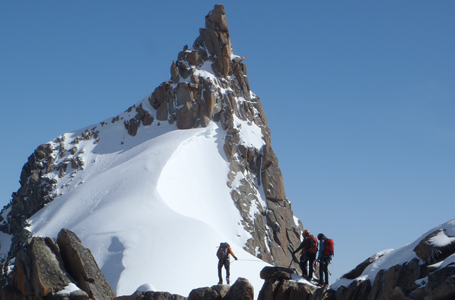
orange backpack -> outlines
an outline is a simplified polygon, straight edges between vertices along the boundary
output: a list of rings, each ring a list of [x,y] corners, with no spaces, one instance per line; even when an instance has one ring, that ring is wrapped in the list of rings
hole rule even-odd
[[[318,242],[316,238],[312,235],[311,235],[307,237],[307,240],[305,246],[306,251],[310,252],[311,253],[317,253],[318,251]]]

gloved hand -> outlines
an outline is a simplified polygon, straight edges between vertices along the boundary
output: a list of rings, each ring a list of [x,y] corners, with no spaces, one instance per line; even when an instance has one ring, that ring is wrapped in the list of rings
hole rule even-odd
[[[238,258],[236,257],[233,258],[236,260],[238,260]]]

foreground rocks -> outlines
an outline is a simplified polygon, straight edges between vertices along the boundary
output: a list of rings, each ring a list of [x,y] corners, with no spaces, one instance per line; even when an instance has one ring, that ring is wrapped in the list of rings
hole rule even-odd
[[[151,291],[145,292],[137,291],[131,295],[117,297],[98,266],[90,250],[82,246],[81,242],[76,234],[66,229],[62,229],[58,235],[57,242],[48,237],[31,237],[24,246],[18,252],[9,283],[2,288],[2,300],[90,300],[187,300],[254,300],[254,288],[246,278],[238,278],[232,286],[226,285],[217,285],[210,287],[197,288],[191,291],[187,297],[167,292],[159,292]]]
[[[17,254],[10,283],[2,289],[2,300],[20,300],[25,299],[34,300],[49,299],[74,300],[187,300],[255,300],[254,288],[246,278],[238,278],[233,285],[216,285],[209,287],[196,288],[186,297],[166,292],[136,292],[131,295],[117,297],[101,272],[89,249],[83,247],[78,237],[72,232],[66,229],[61,229],[56,242],[48,237],[32,237]],[[449,261],[442,265],[443,260],[455,254],[455,238],[445,236],[444,230],[437,230],[421,240],[413,250],[417,257],[408,262],[379,271],[373,281],[352,279],[354,275],[360,276],[367,267],[382,256],[371,256],[350,272],[345,274],[341,280],[347,280],[349,284],[334,290],[327,286],[319,287],[307,282],[296,281],[295,269],[280,267],[265,267],[258,275],[264,280],[264,284],[259,292],[257,300],[380,300],[385,299],[402,300],[444,300],[455,299],[455,265]],[[451,241],[442,245],[435,244],[432,239],[436,236]]]
[[[254,300],[254,288],[248,280],[244,278],[238,278],[232,286],[226,285],[215,285],[211,287],[204,287],[195,289],[191,291],[187,298],[179,295],[173,294],[166,292],[155,292],[151,291],[147,292],[136,292],[129,296],[123,296],[115,298],[114,300],[188,300],[250,300]]]
[[[49,237],[33,237],[18,251],[11,278],[11,282],[2,289],[2,300],[31,299],[35,300],[46,299],[67,299],[82,300],[86,299],[109,300],[114,298],[115,294],[99,268],[90,250],[83,247],[79,238],[72,232],[63,228],[58,237],[57,243]],[[66,292],[67,287],[73,287]]]
[[[345,274],[340,280],[344,284],[336,290],[325,287],[317,287],[311,284],[292,281],[293,269],[274,267],[267,267],[262,270],[260,275],[265,282],[258,296],[258,300],[295,300],[299,299],[314,300],[433,300],[450,300],[455,299],[455,264],[451,258],[455,255],[455,237],[449,237],[444,229],[438,229],[425,237],[413,248],[406,250],[414,253],[416,257],[407,262],[393,266],[387,269],[380,270],[372,281],[360,279],[364,271],[373,263],[386,254],[381,254],[368,258],[351,271]]]
[[[278,267],[266,267],[260,272],[261,279],[265,280],[264,284],[258,296],[258,300],[316,300],[329,299],[328,296],[334,294],[334,292],[330,290],[328,291],[326,287],[318,287],[312,284],[299,282],[292,280],[292,275],[296,273],[294,269]]]

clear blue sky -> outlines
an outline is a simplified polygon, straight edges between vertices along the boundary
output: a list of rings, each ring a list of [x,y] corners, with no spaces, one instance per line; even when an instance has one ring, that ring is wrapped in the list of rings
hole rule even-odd
[[[272,142],[283,172],[287,196],[291,200],[294,212],[313,233],[324,232],[336,241],[336,255],[331,268],[336,278],[379,250],[400,247],[415,240],[428,229],[455,217],[455,2],[451,1],[232,1],[224,2],[235,55],[249,56],[246,61],[251,88],[262,100],[272,133]],[[216,1],[20,1],[0,0],[0,119],[2,123],[0,155],[0,204],[5,205],[16,190],[22,166],[37,146],[67,132],[91,125],[118,114],[145,97],[170,76],[170,65],[185,44],[191,46],[204,22],[204,18]]]

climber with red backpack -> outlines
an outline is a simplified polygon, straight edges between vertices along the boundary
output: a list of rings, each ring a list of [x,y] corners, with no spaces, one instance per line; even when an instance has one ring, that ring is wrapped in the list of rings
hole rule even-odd
[[[326,237],[323,233],[319,233],[317,237],[320,242],[320,245],[318,259],[320,268],[319,285],[324,285],[322,284],[328,285],[329,281],[328,266],[334,254],[334,244],[333,240]],[[325,277],[325,279],[323,282],[323,277]]]
[[[313,276],[313,264],[316,258],[316,254],[318,250],[318,242],[316,238],[312,235],[310,235],[310,232],[307,228],[303,233],[303,240],[297,249],[292,253],[294,254],[301,250],[302,250],[300,258],[300,262],[299,265],[302,271],[302,276],[307,279],[311,280]],[[307,270],[307,266],[309,262],[309,273]]]
[[[218,265],[218,274],[219,280],[218,284],[223,284],[222,273],[222,268],[224,265],[226,272],[226,279],[228,286],[230,283],[230,267],[229,254],[233,256],[236,261],[238,259],[237,258],[234,254],[229,244],[225,242],[221,242],[216,254],[219,260]]]

